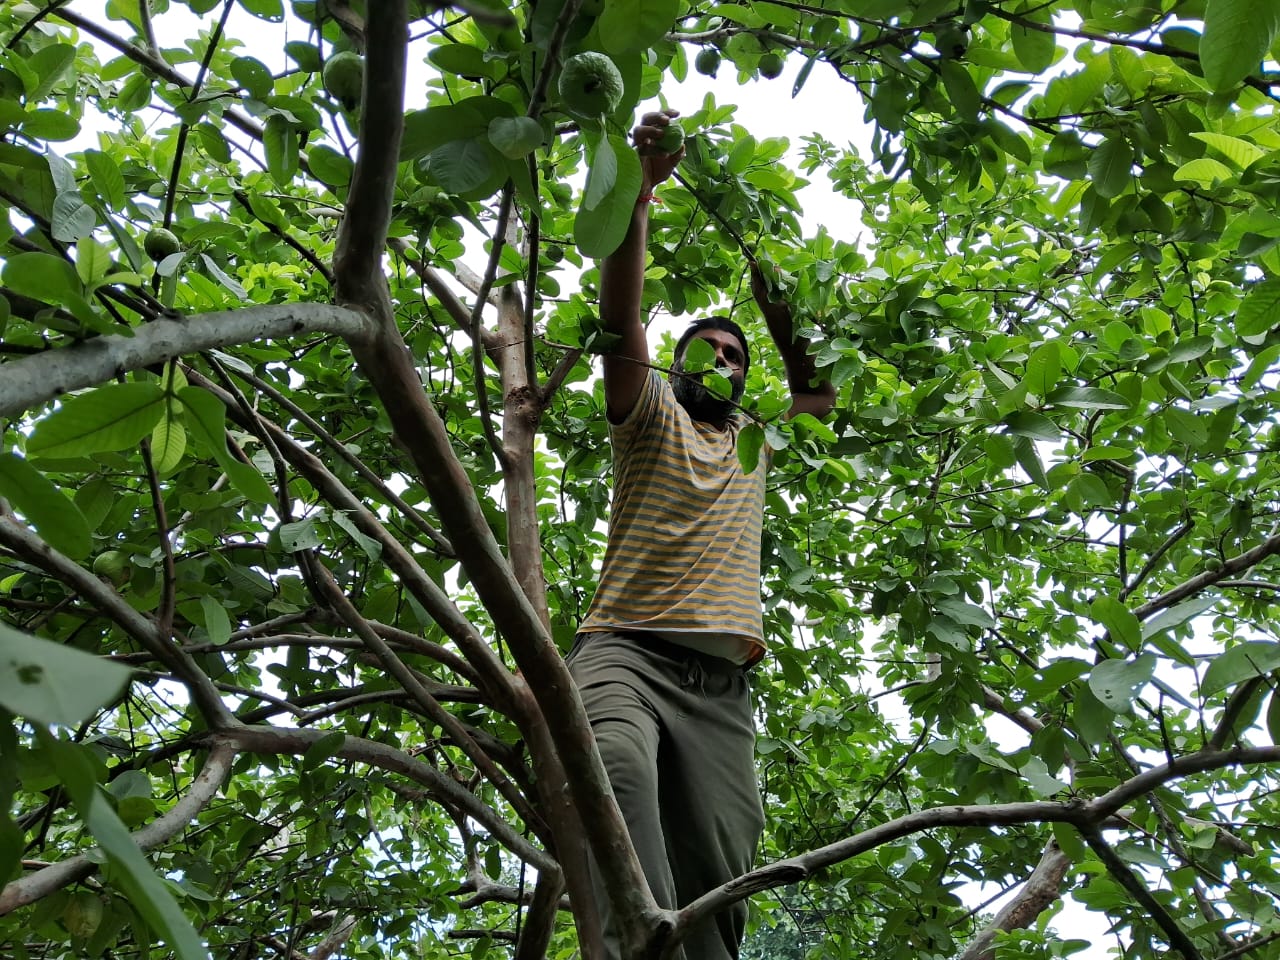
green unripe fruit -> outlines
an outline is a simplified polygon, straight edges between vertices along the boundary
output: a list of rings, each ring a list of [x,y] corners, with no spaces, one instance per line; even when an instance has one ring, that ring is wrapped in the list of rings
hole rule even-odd
[[[325,89],[348,109],[353,109],[360,101],[363,84],[363,59],[357,54],[351,51],[344,51],[335,54],[325,62],[322,74],[322,81]]]
[[[107,550],[97,556],[94,560],[92,569],[95,575],[107,580],[117,587],[122,586],[129,578],[129,563],[127,555],[123,552],[118,550]]]
[[[561,102],[567,111],[582,118],[597,118],[612,114],[617,108],[623,96],[623,80],[612,60],[603,53],[588,51],[573,56],[565,63],[559,79],[558,88]]]
[[[73,895],[64,909],[62,917],[63,925],[72,936],[79,939],[87,939],[95,933],[101,924],[104,913],[103,903],[97,895],[87,892],[80,892]]]
[[[674,154],[683,146],[685,139],[685,133],[681,125],[673,120],[666,128],[661,138],[656,142],[655,147],[664,154]]]
[[[763,54],[759,61],[758,68],[761,75],[767,79],[774,79],[781,75],[783,71],[783,59],[780,55],[771,52]]]
[[[698,73],[711,77],[715,77],[721,62],[721,54],[717,49],[708,47],[701,50],[695,58],[695,68]]]
[[[553,264],[559,263],[564,259],[565,253],[564,248],[558,244],[551,244],[547,246],[545,253],[546,259]]]
[[[168,229],[157,227],[149,231],[145,237],[143,246],[146,253],[151,259],[158,262],[181,250],[181,244],[176,235]]]
[[[1206,558],[1205,563],[1206,569],[1211,572],[1218,572],[1222,570],[1224,565],[1222,560],[1217,557],[1211,556]]]

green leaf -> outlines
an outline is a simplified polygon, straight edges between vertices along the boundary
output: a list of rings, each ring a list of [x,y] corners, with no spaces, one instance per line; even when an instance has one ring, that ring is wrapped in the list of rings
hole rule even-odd
[[[70,141],[80,134],[80,124],[75,118],[61,110],[47,109],[27,110],[20,126],[23,132],[28,136],[36,139],[59,142]]]
[[[1215,92],[1223,92],[1232,88],[1258,68],[1280,30],[1280,10],[1272,0],[1208,0],[1205,7],[1204,27],[1199,46],[1200,63],[1206,80]]]
[[[299,140],[297,132],[285,117],[275,114],[267,119],[262,140],[268,172],[277,185],[284,187],[288,185],[298,169],[299,153]]]
[[[480,138],[453,140],[431,151],[429,163],[431,175],[441,187],[449,193],[462,194],[473,190],[492,179],[495,169],[489,145]]]
[[[308,150],[308,163],[311,173],[328,186],[335,188],[346,187],[350,182],[354,167],[352,161],[343,154],[323,144],[317,144]]]
[[[1133,149],[1123,136],[1113,136],[1103,141],[1094,151],[1088,161],[1088,168],[1095,190],[1099,196],[1106,198],[1116,197],[1123,193],[1131,183],[1134,157]]]
[[[177,391],[187,413],[187,426],[197,439],[215,458],[234,486],[249,499],[262,504],[274,505],[275,499],[272,489],[264,477],[252,466],[236,459],[229,451],[225,433],[225,408],[214,396],[196,387],[186,386]]]
[[[489,140],[498,151],[510,159],[517,159],[526,155],[541,145],[544,139],[543,129],[537,121],[527,116],[518,117],[495,117],[490,122],[488,130]]]
[[[1040,74],[1053,64],[1056,53],[1056,34],[1050,29],[1040,30],[1015,22],[1010,26],[1010,35],[1014,53],[1026,72]],[[1044,22],[1047,16],[1034,16],[1023,14],[1018,19],[1030,23],[1040,23],[1048,28],[1052,25]],[[1041,5],[1037,4],[1035,9],[1041,9]]]
[[[1053,390],[1061,375],[1060,345],[1053,339],[1042,344],[1033,351],[1027,361],[1025,375],[1023,379],[1028,391],[1038,397],[1043,398]]]
[[[108,209],[119,209],[125,205],[125,183],[123,175],[115,161],[109,154],[95,150],[87,150],[83,156],[93,187]]]
[[[261,100],[271,95],[274,88],[274,80],[271,73],[263,63],[255,58],[246,56],[237,58],[230,63],[230,73],[250,97]]]
[[[1047,491],[1052,489],[1043,465],[1035,448],[1033,440],[1027,436],[1014,436],[1012,440],[1017,461],[1032,481]]]
[[[1235,166],[1242,171],[1254,163],[1268,156],[1268,152],[1251,142],[1240,138],[1214,132],[1194,131],[1189,135],[1213,147],[1221,153]]]
[[[39,723],[73,726],[82,722],[119,696],[129,681],[131,669],[74,648],[19,632],[6,624],[0,622],[0,707]]]
[[[6,257],[4,267],[0,277],[6,287],[15,292],[52,304],[67,304],[70,297],[83,304],[83,287],[73,265],[63,258],[40,252],[23,252]]]
[[[1257,283],[1251,286],[1237,311],[1235,324],[1237,333],[1246,337],[1260,335],[1267,332],[1280,322],[1280,279],[1269,279]]]
[[[166,414],[156,425],[152,433],[150,440],[154,468],[159,475],[165,476],[177,468],[186,450],[186,432],[181,421],[174,416],[172,410],[166,408]]]
[[[322,541],[313,519],[308,518],[303,520],[283,524],[279,529],[279,537],[282,548],[289,552],[295,552],[314,549],[320,545]]]
[[[595,151],[588,173],[582,203],[582,208],[589,211],[597,208],[616,184],[618,172],[618,158],[610,138],[602,138]]]
[[[1072,386],[1058,389],[1045,397],[1046,405],[1089,410],[1127,410],[1132,405],[1125,397],[1115,392],[1097,388]]]
[[[934,605],[936,609],[957,623],[964,625],[975,626],[986,629],[994,628],[997,624],[988,612],[982,608],[957,598],[949,597],[937,600]]]
[[[981,107],[981,94],[968,69],[962,64],[954,60],[946,59],[939,64],[941,75],[949,97],[957,115],[965,120],[976,120]]]
[[[1213,659],[1206,671],[1200,687],[1201,695],[1207,697],[1223,691],[1253,677],[1267,674],[1280,668],[1280,642],[1258,640],[1240,643],[1226,650]]]
[[[28,455],[59,459],[134,448],[142,438],[150,434],[163,413],[164,392],[158,384],[150,382],[132,382],[106,385],[63,400],[59,409],[38,422],[26,445]]]
[[[401,143],[400,160],[410,160],[427,155],[439,147],[452,141],[486,137],[491,119],[501,116],[509,117],[516,116],[512,105],[493,97],[479,96],[466,99],[454,104],[436,106],[407,114]]]
[[[233,631],[230,619],[225,606],[214,597],[206,595],[201,598],[201,608],[204,618],[204,627],[211,643],[221,646],[228,641]]]
[[[1101,596],[1094,600],[1090,607],[1090,616],[1106,628],[1112,641],[1134,652],[1140,649],[1142,638],[1141,624],[1137,617],[1120,601],[1110,596]]]
[[[39,102],[50,95],[69,70],[74,62],[76,50],[73,45],[65,43],[52,43],[37,50],[29,57],[27,64],[39,79],[37,86],[28,92],[27,101],[33,103]]]
[[[339,751],[345,743],[346,735],[343,731],[335,731],[326,734],[309,746],[301,758],[300,765],[301,769],[306,770],[313,769],[318,766],[325,760]]]
[[[451,43],[435,47],[427,54],[427,59],[442,71],[469,78],[492,78],[496,76],[495,69],[499,64],[486,58],[483,50],[469,44],[461,43]]]
[[[1056,424],[1045,416],[1029,411],[1016,411],[1006,416],[1003,422],[1008,432],[1016,436],[1048,441],[1056,441],[1061,439],[1061,433]]]
[[[639,158],[621,137],[611,136],[610,140],[615,151],[618,164],[616,181],[612,189],[594,209],[580,208],[574,221],[574,239],[579,249],[585,256],[601,259],[612,253],[621,243],[631,222],[633,210],[640,191],[642,172]]]
[[[1204,157],[1187,162],[1178,168],[1173,175],[1174,179],[1178,180],[1194,182],[1207,189],[1214,187],[1217,183],[1233,181],[1235,175],[1231,169],[1221,162],[1212,158]]]
[[[744,426],[738,433],[736,444],[737,455],[743,472],[749,474],[754,472],[759,462],[760,453],[764,443],[764,432],[760,425],[753,421]]]
[[[209,955],[197,933],[183,913],[164,882],[156,874],[103,793],[98,789],[92,765],[80,746],[60,741],[43,728],[37,728],[38,743],[49,756],[77,811],[113,866],[113,873],[129,899],[129,903],[162,936],[179,960],[207,960]]]
[[[342,511],[335,511],[332,516],[333,522],[351,536],[369,558],[376,561],[380,558],[382,550],[382,544],[359,530],[347,514]]]
[[[315,45],[304,41],[287,41],[284,46],[285,53],[298,65],[299,69],[309,73],[316,73],[321,71],[322,63],[319,51]]]
[[[1280,745],[1280,693],[1273,691],[1269,701],[1266,717],[1266,723],[1273,745]]]
[[[614,55],[647,49],[662,39],[680,13],[680,0],[609,0],[597,23],[600,39],[606,51]]]
[[[9,499],[14,507],[30,522],[42,539],[55,549],[73,559],[82,559],[89,554],[91,547],[91,533],[88,523],[78,507],[38,470],[12,452],[0,453],[0,494]]]
[[[1105,660],[1095,666],[1088,679],[1089,688],[1103,706],[1115,713],[1127,713],[1140,691],[1152,678],[1157,660],[1153,654],[1145,653],[1131,661],[1115,659]]]

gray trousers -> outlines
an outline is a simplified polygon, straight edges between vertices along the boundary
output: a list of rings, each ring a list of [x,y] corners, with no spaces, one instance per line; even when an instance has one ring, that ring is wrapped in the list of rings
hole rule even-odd
[[[726,660],[688,649],[646,633],[596,633],[580,635],[567,661],[578,687],[615,795],[657,905],[673,910],[751,869],[764,820],[754,764],[755,737],[748,682],[744,669]],[[686,960],[737,959],[748,913],[745,901],[699,925],[685,941]],[[620,957],[618,937],[613,929],[599,876],[594,878],[610,960]]]

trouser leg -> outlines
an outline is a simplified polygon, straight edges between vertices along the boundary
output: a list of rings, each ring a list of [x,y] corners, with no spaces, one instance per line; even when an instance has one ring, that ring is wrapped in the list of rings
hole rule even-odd
[[[659,806],[658,763],[660,733],[658,716],[644,692],[643,667],[623,656],[605,639],[613,635],[603,635],[575,649],[569,662],[615,796],[645,876],[658,905],[667,908],[675,907],[675,887],[668,859]],[[592,879],[604,932],[606,957],[616,960],[622,955],[618,933],[612,921],[602,876],[591,857]]]
[[[754,763],[755,737],[747,679],[740,671],[706,674],[683,686],[674,700],[675,714],[669,725],[669,745],[659,753],[660,804],[668,853],[679,904],[683,905],[751,869],[764,822]],[[689,960],[721,960],[738,957],[749,909],[745,900],[694,927],[684,945]],[[689,661],[685,669],[698,673],[698,661]]]

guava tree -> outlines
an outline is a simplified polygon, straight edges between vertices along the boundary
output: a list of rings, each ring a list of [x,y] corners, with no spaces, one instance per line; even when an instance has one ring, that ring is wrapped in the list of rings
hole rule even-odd
[[[754,897],[750,957],[1050,957],[1086,946],[1055,914],[1069,891],[1123,956],[1264,957],[1280,938],[1276,787],[1280,475],[1276,388],[1280,343],[1280,72],[1271,53],[1280,18],[1271,0],[729,3],[641,0],[434,3],[252,0],[20,2],[0,8],[0,408],[6,416],[0,487],[0,943],[6,956],[223,957],[597,956],[598,919],[584,879],[588,850],[604,866],[632,958],[672,956],[689,924],[737,899]],[[757,871],[676,911],[658,910],[644,886],[561,657],[591,594],[609,500],[607,432],[592,356],[610,347],[595,315],[598,259],[620,240],[640,179],[624,135],[639,103],[661,97],[684,110],[688,155],[656,206],[645,297],[655,316],[727,311],[762,336],[745,277],[752,256],[795,310],[840,398],[829,421],[780,422],[785,389],[765,354],[752,367],[744,460],[773,448],[762,589],[772,654],[757,672],[760,773],[771,821]],[[803,103],[820,77],[836,78],[824,108],[865,116],[875,133],[867,154],[814,131],[798,144],[737,124],[732,101],[782,73]],[[817,176],[862,205],[863,222],[801,227],[800,190]],[[562,65],[581,52],[603,53],[618,71],[620,102],[591,100],[602,78],[589,70],[560,92]],[[677,103],[675,83],[694,70],[717,79],[700,103]]]

